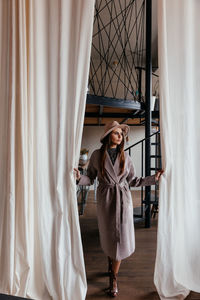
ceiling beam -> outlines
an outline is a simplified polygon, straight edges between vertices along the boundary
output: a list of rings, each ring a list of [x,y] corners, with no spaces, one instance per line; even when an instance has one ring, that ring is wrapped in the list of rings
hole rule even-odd
[[[110,107],[121,108],[135,110],[140,110],[144,109],[144,104],[134,100],[130,100],[118,99],[106,97],[101,96],[91,95],[88,94],[87,97],[86,104],[99,105]]]

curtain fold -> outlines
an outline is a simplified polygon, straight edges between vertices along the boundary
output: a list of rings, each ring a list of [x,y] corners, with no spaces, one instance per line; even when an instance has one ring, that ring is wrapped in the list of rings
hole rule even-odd
[[[159,0],[158,5],[158,19],[159,53],[161,117],[162,146],[163,166],[165,170],[165,175],[161,177],[157,250],[154,281],[161,299],[185,299],[191,290],[200,292],[200,259],[199,255],[200,245],[200,237],[199,233],[200,221],[199,215],[200,207],[200,193],[199,176],[200,162],[198,150],[200,141],[200,122],[199,117],[200,103],[199,99],[200,91],[200,73],[199,68],[200,58],[199,54],[200,48],[200,21],[199,16],[200,2],[195,0],[190,1],[184,0]]]
[[[1,248],[0,265],[0,292],[13,295],[35,299],[66,299],[85,299],[86,289],[86,280],[77,208],[76,191],[73,169],[78,161],[80,149],[85,107],[93,24],[94,0],[52,0],[46,1],[34,0],[4,1],[0,0],[0,7],[0,107],[0,213],[0,244]]]

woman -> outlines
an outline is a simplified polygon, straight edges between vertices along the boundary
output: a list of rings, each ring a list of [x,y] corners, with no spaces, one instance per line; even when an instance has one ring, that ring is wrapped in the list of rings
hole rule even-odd
[[[127,152],[124,152],[124,142],[129,130],[129,126],[124,124],[120,124],[116,121],[113,121],[105,126],[105,131],[100,140],[102,144],[101,148],[92,153],[87,171],[87,175],[80,175],[79,170],[75,168],[76,176],[79,185],[91,185],[97,176],[99,183],[97,190],[97,214],[101,245],[103,250],[108,257],[110,277],[110,295],[113,297],[117,296],[118,292],[117,283],[117,276],[121,261],[132,254],[135,249],[135,242],[133,216],[133,209],[131,193],[130,194],[129,186],[138,186],[153,185],[157,181],[158,181],[163,171],[158,171],[155,175],[144,178],[139,178],[135,176],[135,170],[130,157]]]

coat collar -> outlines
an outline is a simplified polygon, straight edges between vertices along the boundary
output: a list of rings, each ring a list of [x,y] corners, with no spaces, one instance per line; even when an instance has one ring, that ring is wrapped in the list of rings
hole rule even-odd
[[[114,165],[113,165],[108,152],[106,151],[105,168],[114,181],[117,183],[119,182],[118,178],[119,166],[119,154],[118,154],[116,159]]]

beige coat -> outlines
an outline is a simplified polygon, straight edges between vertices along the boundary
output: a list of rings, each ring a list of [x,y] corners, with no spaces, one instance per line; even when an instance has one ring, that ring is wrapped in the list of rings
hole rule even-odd
[[[106,255],[118,261],[130,256],[135,251],[135,237],[134,233],[133,210],[132,199],[129,186],[142,186],[155,184],[155,176],[151,176],[144,178],[139,178],[135,176],[135,170],[130,157],[126,151],[125,154],[125,168],[123,174],[119,175],[119,159],[117,158],[113,167],[108,152],[105,162],[105,171],[106,169],[105,177],[102,177],[100,169],[100,150],[98,149],[92,153],[87,171],[87,175],[82,175],[78,185],[91,185],[97,176],[99,183],[97,190],[97,212],[101,246]]]

